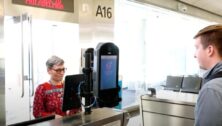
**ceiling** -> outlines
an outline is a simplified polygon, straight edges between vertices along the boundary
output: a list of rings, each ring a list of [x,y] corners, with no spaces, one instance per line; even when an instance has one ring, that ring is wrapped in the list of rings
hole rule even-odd
[[[222,0],[179,0],[179,1],[192,5],[197,7],[208,11],[219,15],[222,16],[222,5],[221,7]]]

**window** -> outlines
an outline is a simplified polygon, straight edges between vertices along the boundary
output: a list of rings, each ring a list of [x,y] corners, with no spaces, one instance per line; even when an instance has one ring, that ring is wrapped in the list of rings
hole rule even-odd
[[[199,68],[196,60],[194,57],[194,50],[193,37],[197,32],[200,29],[207,25],[213,23],[199,19],[193,17],[180,14],[167,10],[163,9],[145,6],[130,2],[120,2],[117,4],[122,4],[121,8],[117,8],[118,13],[116,14],[115,31],[115,41],[120,49],[120,70],[119,74],[123,76],[123,87],[127,87],[130,89],[143,89],[151,85],[154,86],[159,85],[165,81],[167,75],[176,75],[199,74]]]

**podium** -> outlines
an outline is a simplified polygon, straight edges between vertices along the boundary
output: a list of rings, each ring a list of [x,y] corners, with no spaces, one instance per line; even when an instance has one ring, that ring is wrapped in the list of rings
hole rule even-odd
[[[196,94],[185,93],[179,92],[166,91],[164,92],[157,92],[157,96],[143,95],[141,97],[141,110],[143,126],[193,126],[194,124],[194,111],[195,105],[197,98],[198,95]]]

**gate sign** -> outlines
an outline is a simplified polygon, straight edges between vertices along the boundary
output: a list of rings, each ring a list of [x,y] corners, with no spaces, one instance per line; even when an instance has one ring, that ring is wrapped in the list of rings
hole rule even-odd
[[[48,9],[58,10],[63,11],[70,12],[74,12],[74,0],[12,0],[13,5],[14,4],[17,4],[29,6],[38,7]]]

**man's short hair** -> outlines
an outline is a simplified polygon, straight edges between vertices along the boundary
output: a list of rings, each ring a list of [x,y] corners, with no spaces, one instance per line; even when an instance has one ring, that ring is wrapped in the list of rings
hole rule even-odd
[[[57,56],[51,56],[46,62],[46,67],[49,69],[53,67],[55,65],[63,65],[64,64],[64,60]]]
[[[222,25],[220,24],[214,24],[216,25],[211,25],[204,28],[199,31],[194,37],[195,38],[196,38],[204,34],[210,33],[215,31],[222,30]]]
[[[221,24],[217,24],[215,25],[211,25],[204,28],[199,31],[194,37],[196,39],[198,37],[200,37],[202,46],[204,47],[202,48],[206,48],[210,45],[214,45],[215,46],[217,50],[219,55],[222,57],[222,26]]]

